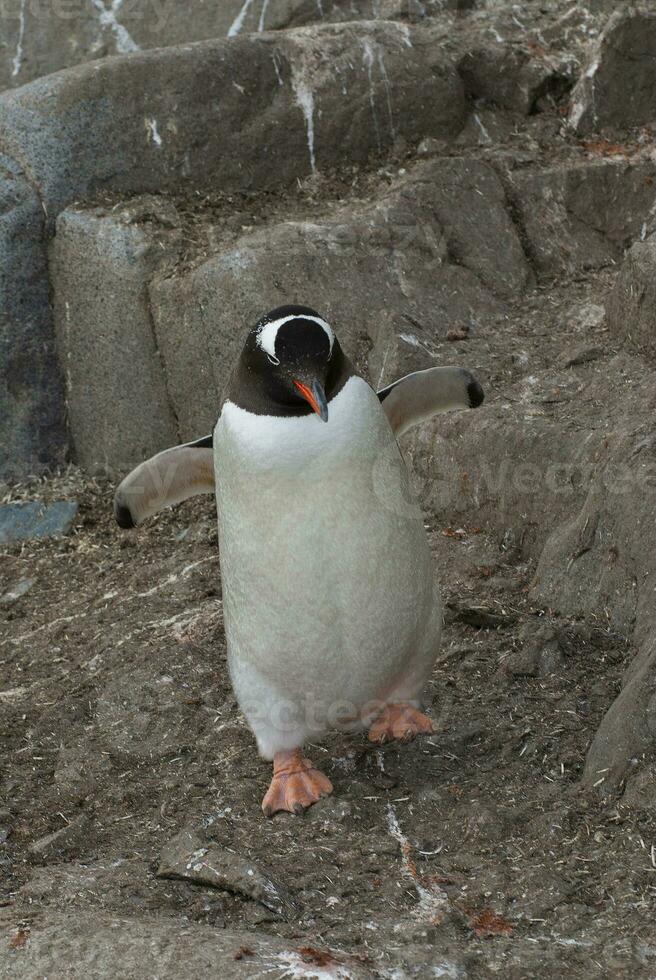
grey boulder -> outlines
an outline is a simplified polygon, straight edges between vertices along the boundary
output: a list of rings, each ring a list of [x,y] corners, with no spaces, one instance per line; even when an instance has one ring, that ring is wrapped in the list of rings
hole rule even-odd
[[[567,163],[538,171],[524,170],[511,172],[507,177],[507,185],[524,229],[529,253],[539,276],[551,277],[614,264],[622,257],[625,248],[642,233],[656,196],[655,184],[656,164],[648,160],[632,162],[620,158],[616,160],[596,160]]]
[[[312,0],[256,0],[247,4],[242,0],[224,0],[219,4],[198,0],[177,4],[159,0],[128,0],[115,8],[104,0],[86,3],[7,0],[0,6],[0,34],[5,42],[0,52],[0,89],[23,85],[36,78],[82,63],[105,57],[223,37],[232,37],[246,33],[278,30],[313,23],[325,23],[359,19],[385,19],[406,16],[416,10],[418,14],[425,12],[424,5],[415,0],[379,0],[373,5],[370,0],[350,0],[349,4],[334,0],[322,0],[321,5]],[[458,0],[450,0],[450,6],[456,7]]]
[[[158,270],[170,267],[178,256],[181,235],[175,210],[156,198],[146,198],[123,208],[82,210],[68,209],[59,216],[51,257],[56,334],[65,383],[69,422],[75,460],[89,471],[134,465],[147,455],[178,442],[177,422],[168,398],[164,371],[153,332],[146,283]]]
[[[366,162],[371,153],[385,152],[399,136],[411,141],[426,136],[452,139],[463,126],[467,110],[462,84],[455,69],[429,34],[400,23],[363,21],[359,23],[302,28],[282,33],[255,34],[134,54],[85,65],[37,80],[0,98],[0,146],[29,173],[52,218],[71,201],[104,189],[130,193],[221,186],[223,190],[282,186],[317,169]]]
[[[41,472],[48,464],[59,465],[64,461],[66,444],[65,410],[61,376],[56,359],[50,307],[46,258],[42,243],[44,234],[44,213],[38,193],[19,166],[6,157],[0,155],[0,473],[6,480]]]
[[[644,7],[629,8],[622,5],[611,17],[600,36],[593,46],[588,60],[572,93],[569,120],[570,127],[580,134],[598,132],[607,128],[621,130],[656,122],[656,103],[654,96],[656,85],[656,13]]]

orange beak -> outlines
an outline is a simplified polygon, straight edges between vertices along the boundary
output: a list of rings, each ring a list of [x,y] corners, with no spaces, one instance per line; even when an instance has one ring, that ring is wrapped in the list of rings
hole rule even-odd
[[[313,410],[324,422],[328,422],[328,406],[324,390],[318,381],[313,381],[311,387],[300,381],[294,380],[294,385],[302,396],[309,404]]]

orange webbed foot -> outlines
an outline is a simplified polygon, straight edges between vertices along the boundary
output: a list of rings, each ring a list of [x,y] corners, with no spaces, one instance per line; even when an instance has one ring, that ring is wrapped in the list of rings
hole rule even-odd
[[[382,712],[370,727],[368,736],[370,741],[380,745],[393,740],[408,742],[414,739],[417,735],[432,734],[434,730],[431,720],[422,712],[408,703],[401,702],[386,705]]]
[[[302,756],[300,749],[290,751],[276,753],[274,757],[274,774],[268,790],[262,802],[262,810],[267,817],[273,816],[276,812],[283,811],[299,814],[325,796],[329,795],[333,790],[332,782],[315,767],[311,761]]]

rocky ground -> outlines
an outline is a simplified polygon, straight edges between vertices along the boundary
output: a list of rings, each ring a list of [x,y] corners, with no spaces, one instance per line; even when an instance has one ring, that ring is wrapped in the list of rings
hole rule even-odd
[[[77,523],[67,537],[2,545],[0,572],[0,729],[4,796],[0,804],[0,976],[14,977],[490,977],[656,977],[656,832],[656,679],[653,308],[655,262],[653,125],[640,116],[640,86],[632,80],[631,118],[613,117],[622,41],[637,25],[622,22],[586,60],[610,10],[563,3],[517,6],[488,3],[469,14],[435,13],[426,28],[457,64],[467,86],[467,119],[456,138],[396,138],[386,155],[316,174],[278,192],[233,194],[97,195],[62,212],[51,248],[53,299],[75,445],[87,467],[3,487],[3,500],[78,501]],[[227,677],[215,519],[211,498],[193,500],[126,535],[110,516],[116,469],[166,436],[202,435],[239,332],[231,328],[288,291],[328,312],[346,347],[375,385],[429,364],[461,363],[475,373],[488,393],[481,410],[444,417],[404,437],[403,446],[425,514],[445,600],[446,634],[427,698],[436,734],[406,746],[372,747],[363,736],[335,736],[309,749],[336,788],[302,818],[263,819],[259,804],[271,777],[236,706]],[[165,408],[134,421],[111,374],[137,373],[150,363],[147,383]],[[131,343],[110,362],[103,346],[128,321]],[[637,33],[648,39],[649,16]]]
[[[500,549],[473,512],[464,528],[431,519],[430,529],[448,607],[444,647],[429,693],[437,734],[408,746],[376,750],[362,737],[335,737],[311,750],[335,784],[335,794],[301,819],[281,816],[267,823],[258,807],[270,776],[235,705],[226,671],[214,520],[210,500],[185,505],[134,536],[121,535],[111,523],[109,486],[78,483],[74,477],[50,490],[71,490],[81,502],[80,523],[70,540],[13,550],[3,562],[3,588],[28,574],[35,580],[30,592],[4,612],[2,703],[6,805],[2,812],[3,919],[27,934],[47,910],[76,911],[95,917],[151,915],[232,929],[250,929],[284,939],[284,955],[312,973],[313,949],[347,962],[353,956],[364,973],[427,975],[432,965],[455,977],[504,968],[511,976],[552,975],[594,976],[654,970],[653,922],[655,825],[652,807],[615,801],[604,805],[578,787],[586,748],[617,688],[632,649],[608,624],[570,621],[532,604],[526,592],[535,568]],[[283,902],[271,910],[251,896],[157,876],[162,846],[185,828],[235,854],[278,883]]]

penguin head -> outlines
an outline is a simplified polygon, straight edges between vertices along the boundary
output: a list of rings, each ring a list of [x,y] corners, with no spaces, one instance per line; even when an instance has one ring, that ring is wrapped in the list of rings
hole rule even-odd
[[[243,365],[251,379],[255,378],[267,400],[278,409],[292,415],[301,415],[315,412],[324,422],[328,422],[328,397],[332,381],[341,367],[341,350],[332,329],[326,320],[311,308],[294,304],[276,308],[263,316],[249,333],[241,358]]]

